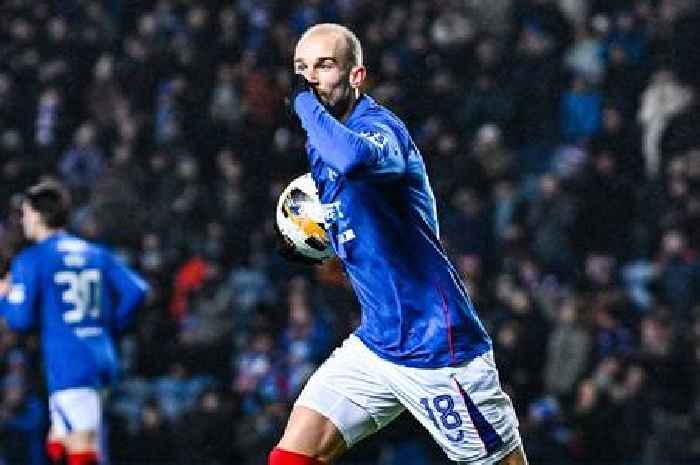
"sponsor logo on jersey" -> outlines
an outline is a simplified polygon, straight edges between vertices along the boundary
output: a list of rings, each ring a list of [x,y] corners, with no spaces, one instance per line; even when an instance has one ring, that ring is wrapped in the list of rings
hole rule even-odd
[[[333,182],[334,181],[338,178],[338,173],[333,169],[329,167],[326,167],[327,171],[327,175],[329,180]]]
[[[75,335],[80,338],[89,337],[99,336],[103,334],[103,328],[99,327],[79,327],[74,330]]]
[[[386,136],[379,132],[371,132],[365,131],[360,133],[360,135],[377,146],[382,147],[386,144],[387,141]]]
[[[337,235],[338,242],[339,244],[343,244],[349,241],[354,239],[356,237],[355,233],[353,229],[347,229],[341,233]]]

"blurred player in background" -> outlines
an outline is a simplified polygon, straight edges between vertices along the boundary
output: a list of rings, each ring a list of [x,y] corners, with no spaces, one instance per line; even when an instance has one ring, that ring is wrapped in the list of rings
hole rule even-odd
[[[306,30],[296,46],[294,60],[294,84],[288,103],[308,135],[307,154],[321,200],[328,207],[327,232],[353,286],[361,306],[362,318],[359,328],[329,358],[310,379],[295,404],[282,439],[269,456],[269,465],[307,465],[331,462],[354,444],[388,424],[406,409],[429,431],[451,460],[469,464],[527,464],[512,403],[501,388],[489,338],[456,271],[440,244],[435,201],[422,158],[403,123],[392,113],[359,91],[366,76],[360,42],[349,29],[335,24],[321,24]]]
[[[114,379],[118,367],[113,337],[127,325],[134,311],[144,299],[147,291],[146,283],[106,250],[65,232],[69,216],[69,197],[63,186],[49,180],[27,189],[21,204],[21,224],[26,239],[36,243],[18,254],[12,261],[9,275],[0,283],[0,312],[11,329],[22,331],[38,328],[40,332],[45,373],[48,386],[51,423],[47,445],[47,452],[52,462],[73,465],[92,465],[98,463],[98,447],[102,407],[99,390]]]

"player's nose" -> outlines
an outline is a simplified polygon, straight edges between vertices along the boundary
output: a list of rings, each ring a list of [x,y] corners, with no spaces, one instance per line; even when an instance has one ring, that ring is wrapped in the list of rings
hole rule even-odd
[[[316,70],[312,68],[308,69],[304,75],[307,81],[313,85],[314,84],[318,84],[318,74]]]

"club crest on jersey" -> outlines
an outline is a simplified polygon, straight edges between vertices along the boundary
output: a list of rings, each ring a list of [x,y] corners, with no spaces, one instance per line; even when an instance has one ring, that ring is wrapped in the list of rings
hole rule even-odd
[[[333,182],[334,181],[338,178],[338,172],[337,172],[333,169],[329,167],[327,167],[327,175],[329,180]]]
[[[341,207],[341,201],[337,201],[332,203],[322,205],[324,212],[324,222],[327,228],[331,223],[336,221],[340,218],[344,218],[344,216]]]
[[[377,146],[382,147],[386,144],[387,140],[386,136],[379,132],[372,132],[364,131],[359,133],[360,135]]]

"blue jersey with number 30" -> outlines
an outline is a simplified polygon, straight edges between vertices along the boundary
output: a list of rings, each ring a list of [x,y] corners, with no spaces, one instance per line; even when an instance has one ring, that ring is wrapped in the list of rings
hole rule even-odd
[[[112,335],[125,327],[136,307],[143,301],[148,284],[106,250],[69,234],[57,233],[25,250],[14,259],[11,268],[11,285],[8,293],[0,303],[1,312],[13,330],[28,330],[39,327],[41,332],[42,349],[49,392],[76,387],[99,387],[112,381],[117,371],[117,361]]]
[[[392,113],[367,96],[361,96],[344,125],[333,117],[311,92],[304,92],[295,98],[295,109],[308,136],[307,150],[313,176],[323,203],[331,205],[327,220],[327,230],[334,249],[344,265],[362,308],[362,321],[355,333],[367,346],[381,357],[403,365],[422,368],[434,368],[460,365],[488,351],[491,343],[457,274],[440,244],[435,201],[422,158],[403,123]]]

